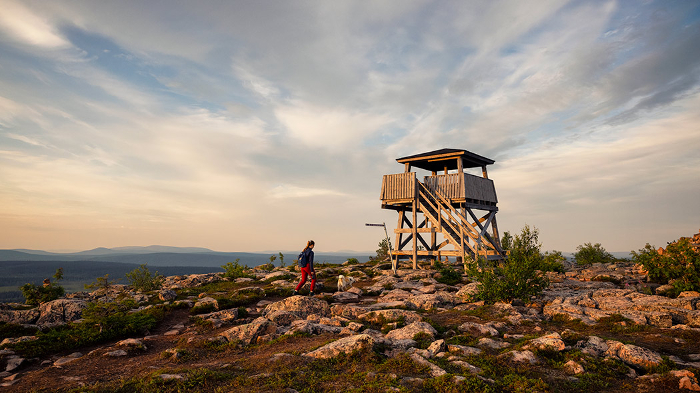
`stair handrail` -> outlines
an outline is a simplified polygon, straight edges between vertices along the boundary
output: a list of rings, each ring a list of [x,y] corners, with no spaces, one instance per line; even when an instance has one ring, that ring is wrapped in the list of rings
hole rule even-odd
[[[425,186],[422,182],[418,181],[419,189],[424,190],[424,194],[434,198],[440,208],[444,209],[449,217],[449,220],[442,220],[448,223],[450,227],[456,234],[461,233],[454,226],[453,221],[459,221],[462,225],[461,226],[467,229],[466,234],[476,242],[492,250],[502,256],[502,251],[497,248],[493,241],[476,230],[468,220],[465,215],[454,209],[449,201],[436,186],[434,190],[432,190]],[[459,219],[455,220],[451,213],[454,213]],[[435,209],[439,215],[442,210],[439,209]],[[482,253],[487,254],[489,250],[484,250]],[[482,241],[482,237],[486,237],[486,241]],[[453,237],[453,242],[457,243]],[[468,248],[472,248],[470,244]]]

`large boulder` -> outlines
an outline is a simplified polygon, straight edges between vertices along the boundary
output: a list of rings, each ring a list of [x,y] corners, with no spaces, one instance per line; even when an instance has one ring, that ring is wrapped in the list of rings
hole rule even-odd
[[[648,371],[652,368],[660,365],[663,360],[659,354],[651,350],[630,344],[626,345],[617,341],[610,340],[605,343],[608,345],[608,349],[605,354],[608,356],[618,358],[628,365],[643,370]]]
[[[565,349],[565,344],[561,337],[558,333],[554,332],[554,333],[547,334],[538,338],[531,340],[528,345],[524,347],[525,349],[532,348],[543,350],[548,350],[561,351]]]
[[[387,310],[378,310],[365,313],[358,316],[358,319],[370,322],[380,323],[381,322],[391,322],[403,319],[405,323],[410,323],[422,321],[422,317],[416,312],[412,311],[397,309],[389,309]]]
[[[37,325],[44,327],[50,327],[62,325],[81,318],[83,310],[87,307],[87,303],[85,301],[77,299],[59,299],[41,304],[38,308],[40,316],[36,322]]]
[[[326,301],[312,297],[296,295],[274,303],[267,305],[263,312],[263,316],[275,311],[287,311],[296,313],[301,318],[305,318],[309,315],[314,314],[327,317],[330,316],[330,307]]]
[[[460,290],[456,292],[454,296],[458,299],[467,302],[471,301],[472,297],[478,293],[478,288],[479,284],[478,282],[474,282],[463,286]]]
[[[361,334],[357,335],[346,337],[330,343],[322,347],[303,355],[319,359],[326,359],[333,358],[342,353],[348,354],[357,351],[370,349],[375,345],[375,341],[369,334]]]
[[[419,295],[413,296],[407,299],[406,300],[407,305],[412,308],[424,310],[429,310],[436,309],[439,307],[447,307],[452,305],[457,302],[454,296],[450,293],[441,291],[436,293]]]
[[[248,324],[232,327],[219,335],[223,337],[230,342],[239,342],[245,345],[256,342],[259,337],[266,335],[275,333],[277,329],[277,325],[265,318],[260,317]]]
[[[9,309],[7,310],[0,310],[0,322],[10,323],[15,324],[35,324],[40,316],[40,312],[38,309],[22,310],[15,310]]]
[[[433,340],[437,332],[429,323],[423,322],[414,322],[402,328],[393,330],[386,334],[386,338],[393,340],[413,339],[414,336],[419,333],[424,333],[429,335]]]

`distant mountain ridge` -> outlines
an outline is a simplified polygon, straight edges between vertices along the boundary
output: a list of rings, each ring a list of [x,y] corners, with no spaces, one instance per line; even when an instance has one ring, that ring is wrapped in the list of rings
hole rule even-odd
[[[28,261],[85,261],[139,264],[147,264],[151,266],[198,266],[219,267],[224,264],[238,260],[240,264],[253,267],[265,263],[270,263],[270,256],[275,256],[275,266],[280,264],[279,252],[261,253],[233,252],[218,252],[206,248],[194,247],[177,247],[153,245],[145,247],[135,246],[108,248],[103,247],[72,253],[54,253],[38,250],[17,249],[11,250],[0,250],[0,261],[12,261],[17,262]],[[316,261],[338,263],[343,262],[349,258],[354,257],[360,259],[369,258],[369,253],[328,253],[316,252]],[[282,251],[287,265],[291,264],[299,252],[287,251]]]

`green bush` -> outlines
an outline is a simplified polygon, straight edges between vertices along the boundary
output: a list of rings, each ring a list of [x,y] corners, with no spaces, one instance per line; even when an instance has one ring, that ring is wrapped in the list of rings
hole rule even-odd
[[[223,277],[229,278],[233,279],[246,277],[251,278],[256,278],[252,275],[245,272],[250,268],[248,266],[239,264],[240,258],[237,258],[234,262],[230,262],[225,265],[220,266],[224,269]]]
[[[517,298],[529,303],[531,297],[539,295],[549,283],[546,277],[542,274],[541,270],[544,258],[540,251],[541,244],[538,243],[539,229],[525,225],[520,234],[515,236],[508,258],[502,261],[479,261],[468,264],[468,274],[481,283],[477,287],[478,293],[472,297],[476,300],[482,300],[489,304],[499,301],[509,301]]]
[[[157,271],[152,275],[146,264],[142,264],[137,268],[126,274],[126,276],[130,284],[135,290],[142,291],[150,291],[159,289],[162,285],[164,277],[157,272]]]
[[[384,238],[378,243],[378,247],[379,247],[376,251],[376,256],[372,259],[379,261],[381,261],[389,258],[390,254],[390,250],[392,249],[392,245],[390,239],[386,238]]]
[[[450,268],[443,265],[440,261],[435,261],[435,269],[439,272],[440,276],[435,280],[441,283],[448,285],[454,285],[462,281],[462,274]]]
[[[350,258],[347,260],[347,264],[350,265],[354,265],[359,264],[359,260],[356,258]]]
[[[27,283],[19,288],[26,300],[26,304],[33,305],[37,305],[60,298],[66,293],[63,287],[57,284],[63,277],[63,268],[58,268],[53,276],[56,283],[51,283],[39,286],[31,283]]]
[[[611,263],[615,262],[614,256],[606,251],[601,245],[600,243],[592,244],[590,242],[577,246],[577,252],[573,255],[578,265],[587,265],[595,263]]]
[[[549,271],[561,273],[565,273],[565,268],[563,264],[566,260],[561,251],[554,250],[552,253],[546,252],[543,256],[542,264],[541,265],[540,270],[545,271]]]
[[[670,283],[673,285],[675,294],[685,291],[700,291],[700,251],[695,249],[688,238],[682,238],[677,241],[669,244],[663,254],[659,254],[655,248],[648,244],[642,249],[637,252],[632,251],[633,261],[643,266],[648,273],[649,279],[655,282],[663,284]]]

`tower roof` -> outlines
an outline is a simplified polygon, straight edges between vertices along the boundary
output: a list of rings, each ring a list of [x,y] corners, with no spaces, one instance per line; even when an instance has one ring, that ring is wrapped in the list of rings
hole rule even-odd
[[[446,166],[448,170],[453,170],[458,168],[457,163],[457,159],[461,157],[463,168],[469,168],[486,166],[494,163],[495,161],[463,149],[456,149],[444,148],[441,149],[400,158],[396,161],[400,163],[410,163],[411,166],[431,171],[436,171],[443,170]]]

